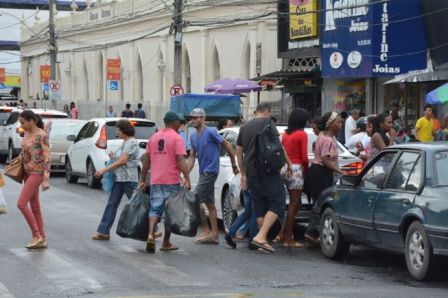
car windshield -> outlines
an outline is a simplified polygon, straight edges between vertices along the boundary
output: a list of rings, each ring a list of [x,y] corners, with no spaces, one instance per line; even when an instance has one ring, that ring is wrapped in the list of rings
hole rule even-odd
[[[442,152],[437,152],[435,155],[435,163],[437,182],[438,185],[448,186],[448,151],[440,151]]]
[[[57,118],[61,119],[68,118],[68,116],[67,115],[55,114],[49,114],[43,113],[45,114],[38,114],[42,117],[40,118],[46,119],[50,119],[48,118],[55,119],[59,119]]]
[[[156,131],[156,127],[155,123],[151,122],[135,121],[131,121],[135,129],[135,138],[138,139],[148,140]],[[106,126],[107,140],[113,140],[118,139],[118,137],[116,131],[116,122],[108,122]]]
[[[77,135],[79,131],[85,123],[86,122],[80,121],[78,122],[53,122],[52,125],[50,133],[50,139],[64,139],[69,135]]]

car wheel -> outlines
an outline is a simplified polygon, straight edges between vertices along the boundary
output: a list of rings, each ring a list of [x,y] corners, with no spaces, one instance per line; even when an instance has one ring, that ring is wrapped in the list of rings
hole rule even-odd
[[[237,211],[232,208],[231,200],[230,191],[228,188],[224,193],[222,201],[222,217],[224,229],[227,233],[232,224],[238,216]]]
[[[337,223],[336,218],[334,212],[331,208],[326,208],[321,217],[320,228],[321,252],[327,257],[333,259],[339,259],[346,255],[348,251],[349,247],[349,243],[344,240]]]
[[[78,177],[74,175],[73,176],[73,172],[70,160],[67,158],[66,162],[65,171],[65,175],[67,183],[71,183],[72,184],[77,183],[78,179]]]
[[[91,161],[89,161],[87,166],[88,182],[88,187],[91,188],[99,188],[100,184],[100,180],[95,178],[94,173],[95,175],[96,170],[95,167]]]
[[[405,255],[407,267],[410,274],[414,279],[419,281],[427,279],[429,277],[432,267],[434,267],[433,256],[432,248],[430,244],[427,236],[422,224],[418,221],[414,221],[410,226],[408,230],[406,235],[405,246]]]

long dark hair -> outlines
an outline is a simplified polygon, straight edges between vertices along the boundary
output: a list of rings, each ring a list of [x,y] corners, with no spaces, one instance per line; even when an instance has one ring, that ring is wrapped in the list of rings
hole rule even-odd
[[[302,108],[298,108],[293,110],[289,116],[288,121],[288,126],[286,130],[284,131],[288,134],[291,134],[298,130],[303,130],[306,125],[308,114],[306,110]]]
[[[381,124],[385,121],[387,117],[390,117],[390,114],[386,112],[385,112],[378,115],[374,118],[373,125],[373,134],[378,133],[379,133],[384,142],[387,147],[389,143],[389,137],[387,136],[385,131],[381,128]]]
[[[44,129],[44,125],[41,116],[34,113],[34,112],[30,110],[26,110],[22,112],[21,112],[19,116],[27,121],[34,120],[37,127],[41,129]]]

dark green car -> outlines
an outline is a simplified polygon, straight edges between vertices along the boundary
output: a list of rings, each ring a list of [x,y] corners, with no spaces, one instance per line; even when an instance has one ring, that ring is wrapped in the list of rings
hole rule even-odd
[[[417,280],[424,280],[429,276],[435,263],[435,255],[448,255],[448,143],[433,143],[427,144],[416,143],[385,148],[364,169],[359,176],[343,176],[340,184],[327,193],[317,208],[321,213],[320,233],[321,241],[321,249],[324,255],[330,258],[339,258],[348,252],[350,243],[359,243],[382,249],[404,253],[408,269],[412,277]]]

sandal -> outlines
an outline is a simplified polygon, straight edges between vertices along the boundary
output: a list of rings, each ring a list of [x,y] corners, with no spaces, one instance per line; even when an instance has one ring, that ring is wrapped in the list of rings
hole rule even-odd
[[[178,247],[172,244],[170,245],[172,246],[164,247],[162,246],[160,249],[160,251],[171,251],[178,250]]]
[[[303,248],[306,246],[301,243],[297,241],[291,241],[293,242],[286,243],[286,242],[283,244],[285,248]]]
[[[285,241],[279,236],[276,236],[275,239],[272,240],[273,243],[281,243]]]
[[[156,244],[154,239],[149,239],[147,240],[146,251],[150,253],[155,253],[156,248]]]
[[[304,237],[307,242],[312,246],[319,246],[320,244],[320,240],[317,238],[307,234],[305,234]]]
[[[267,242],[259,242],[255,240],[252,240],[251,243],[254,246],[268,252],[273,253],[275,252],[275,249],[270,246]]]

